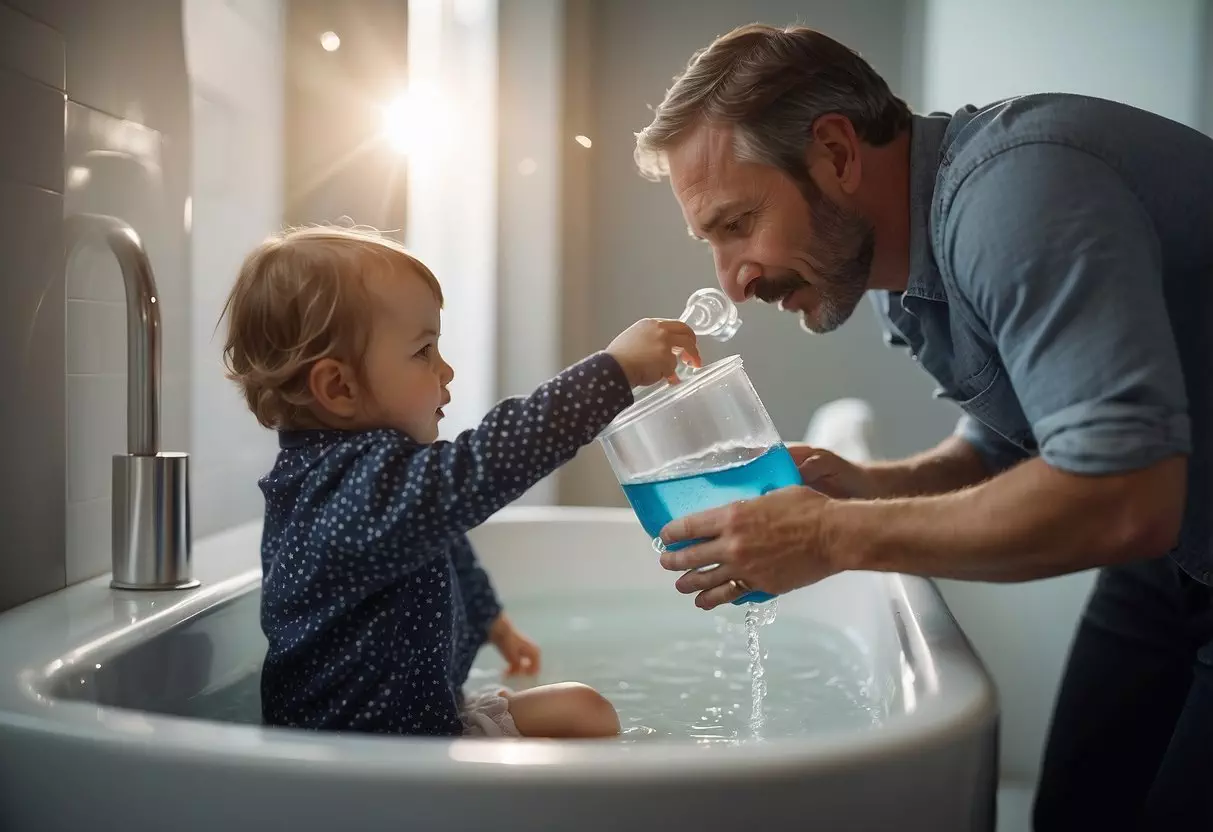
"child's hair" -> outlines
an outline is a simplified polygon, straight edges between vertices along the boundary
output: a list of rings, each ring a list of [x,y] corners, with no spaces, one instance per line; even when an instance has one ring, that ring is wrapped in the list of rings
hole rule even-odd
[[[425,280],[442,306],[442,292],[434,273],[398,243],[372,229],[322,226],[286,230],[269,238],[247,256],[221,315],[228,320],[223,355],[227,376],[239,385],[252,412],[263,426],[278,430],[319,427],[310,410],[309,372],[316,361],[328,357],[350,363],[359,372],[369,332],[371,306],[364,278],[374,271],[391,274],[412,273]]]

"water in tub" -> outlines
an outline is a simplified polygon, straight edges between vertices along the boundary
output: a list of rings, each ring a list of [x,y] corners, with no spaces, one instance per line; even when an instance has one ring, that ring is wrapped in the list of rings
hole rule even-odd
[[[604,694],[618,709],[626,743],[664,741],[726,746],[792,736],[879,726],[887,712],[870,659],[848,632],[797,614],[795,608],[775,618],[772,602],[738,607],[727,605],[707,614],[670,588],[639,593],[575,592],[507,600],[513,620],[543,648],[543,671],[537,683],[573,680],[589,684]],[[470,688],[499,683],[501,662],[492,650],[485,650],[472,670]],[[761,626],[761,648],[756,637]]]
[[[662,738],[712,744],[729,744],[878,723],[882,716],[867,659],[846,632],[796,615],[776,620],[777,600],[719,608],[714,614],[705,614],[671,589],[645,596],[575,595],[530,599],[512,607],[511,617],[544,646],[545,681],[575,680],[591,685],[608,697],[619,710],[625,739]],[[783,445],[770,448],[717,447],[709,452],[710,458],[687,459],[623,487],[646,532],[654,538],[670,519],[802,482],[793,460]],[[499,663],[487,650],[473,671],[472,685],[497,683]]]

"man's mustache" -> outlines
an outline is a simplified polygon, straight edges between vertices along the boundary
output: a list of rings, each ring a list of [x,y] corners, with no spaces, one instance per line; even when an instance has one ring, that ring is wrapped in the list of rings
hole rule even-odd
[[[755,283],[754,296],[765,303],[776,303],[797,290],[809,285],[804,279],[793,273],[771,278],[761,278]]]

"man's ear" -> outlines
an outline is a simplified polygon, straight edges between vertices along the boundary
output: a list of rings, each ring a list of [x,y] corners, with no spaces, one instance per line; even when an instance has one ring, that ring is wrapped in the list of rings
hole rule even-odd
[[[861,143],[849,118],[839,114],[828,114],[818,118],[814,123],[812,131],[812,140],[806,150],[806,166],[821,190],[831,196],[854,195],[860,186],[862,170],[860,147]]]
[[[309,390],[317,406],[333,416],[346,420],[354,418],[358,411],[357,401],[360,391],[353,370],[349,365],[331,358],[324,358],[316,362],[309,371],[308,380]]]

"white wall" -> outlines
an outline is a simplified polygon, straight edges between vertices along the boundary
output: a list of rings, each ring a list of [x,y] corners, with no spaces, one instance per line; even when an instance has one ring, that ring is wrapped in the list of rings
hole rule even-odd
[[[1029,0],[1015,4],[985,0],[928,0],[925,9],[923,107],[933,110],[955,110],[966,104],[984,104],[1007,96],[1042,91],[1076,92],[1119,100],[1198,127],[1202,118],[1203,12],[1201,0],[1174,0],[1150,5],[1136,0]],[[995,675],[1002,698],[1003,715],[1002,754],[1004,776],[1033,781],[1043,746],[1049,714],[1072,633],[1094,576],[1090,573],[1046,581],[1008,586],[939,582],[950,607]]]
[[[193,297],[191,390],[194,532],[197,538],[259,516],[264,506],[256,480],[270,469],[276,450],[275,435],[259,427],[234,385],[224,378],[221,362],[223,328],[216,329],[221,311],[244,255],[268,234],[279,229],[282,223],[283,135],[283,25],[281,0],[185,0],[187,52],[191,77],[194,142],[192,208],[191,292]]]
[[[525,395],[561,369],[560,303],[562,291],[561,253],[562,203],[562,149],[574,140],[561,128],[565,119],[563,107],[565,3],[560,0],[500,0],[498,12],[498,179],[496,296],[497,300],[497,396]],[[556,502],[558,472],[533,487],[519,502],[549,504]]]
[[[443,317],[442,352],[456,372],[451,387],[452,398],[440,431],[445,439],[476,425],[495,402],[496,366],[492,358],[496,349],[497,257],[497,0],[408,0],[408,85],[418,104],[417,117],[422,120],[408,155],[406,243],[434,272],[443,285],[446,306]]]
[[[1132,0],[1028,0],[1014,4],[991,0],[931,0],[927,3],[924,46],[924,105],[931,110],[955,110],[966,104],[984,104],[1003,97],[1042,91],[1074,92],[1112,99],[1141,107],[1193,126],[1200,126],[1204,31],[1203,0],[1168,0],[1159,4]]]
[[[764,0],[742,4],[727,0],[683,0],[655,3],[644,0],[613,0],[589,4],[588,48],[569,52],[570,72],[584,72],[589,78],[576,99],[586,108],[592,148],[583,155],[589,160],[587,240],[580,257],[571,260],[563,280],[570,284],[585,283],[585,328],[565,333],[581,354],[605,346],[619,331],[641,316],[678,316],[692,290],[716,283],[709,250],[688,238],[678,207],[666,183],[654,184],[639,177],[632,159],[635,132],[650,122],[651,111],[693,52],[733,27],[756,20],[781,25],[802,21],[859,49],[896,90],[903,90],[904,32],[909,23],[904,3],[893,0],[856,0],[838,4],[821,0]],[[744,357],[746,369],[781,432],[790,439],[802,437],[813,409],[837,397],[859,395],[874,403],[882,445],[873,450],[879,455],[903,456],[932,445],[950,432],[958,414],[952,405],[930,398],[934,383],[907,357],[884,347],[873,314],[866,303],[842,330],[825,338],[803,334],[794,317],[754,302],[741,306],[742,329],[728,345],[706,344],[712,358],[738,352]],[[585,450],[561,480],[562,500],[582,504],[623,504],[623,498],[598,447]]]

